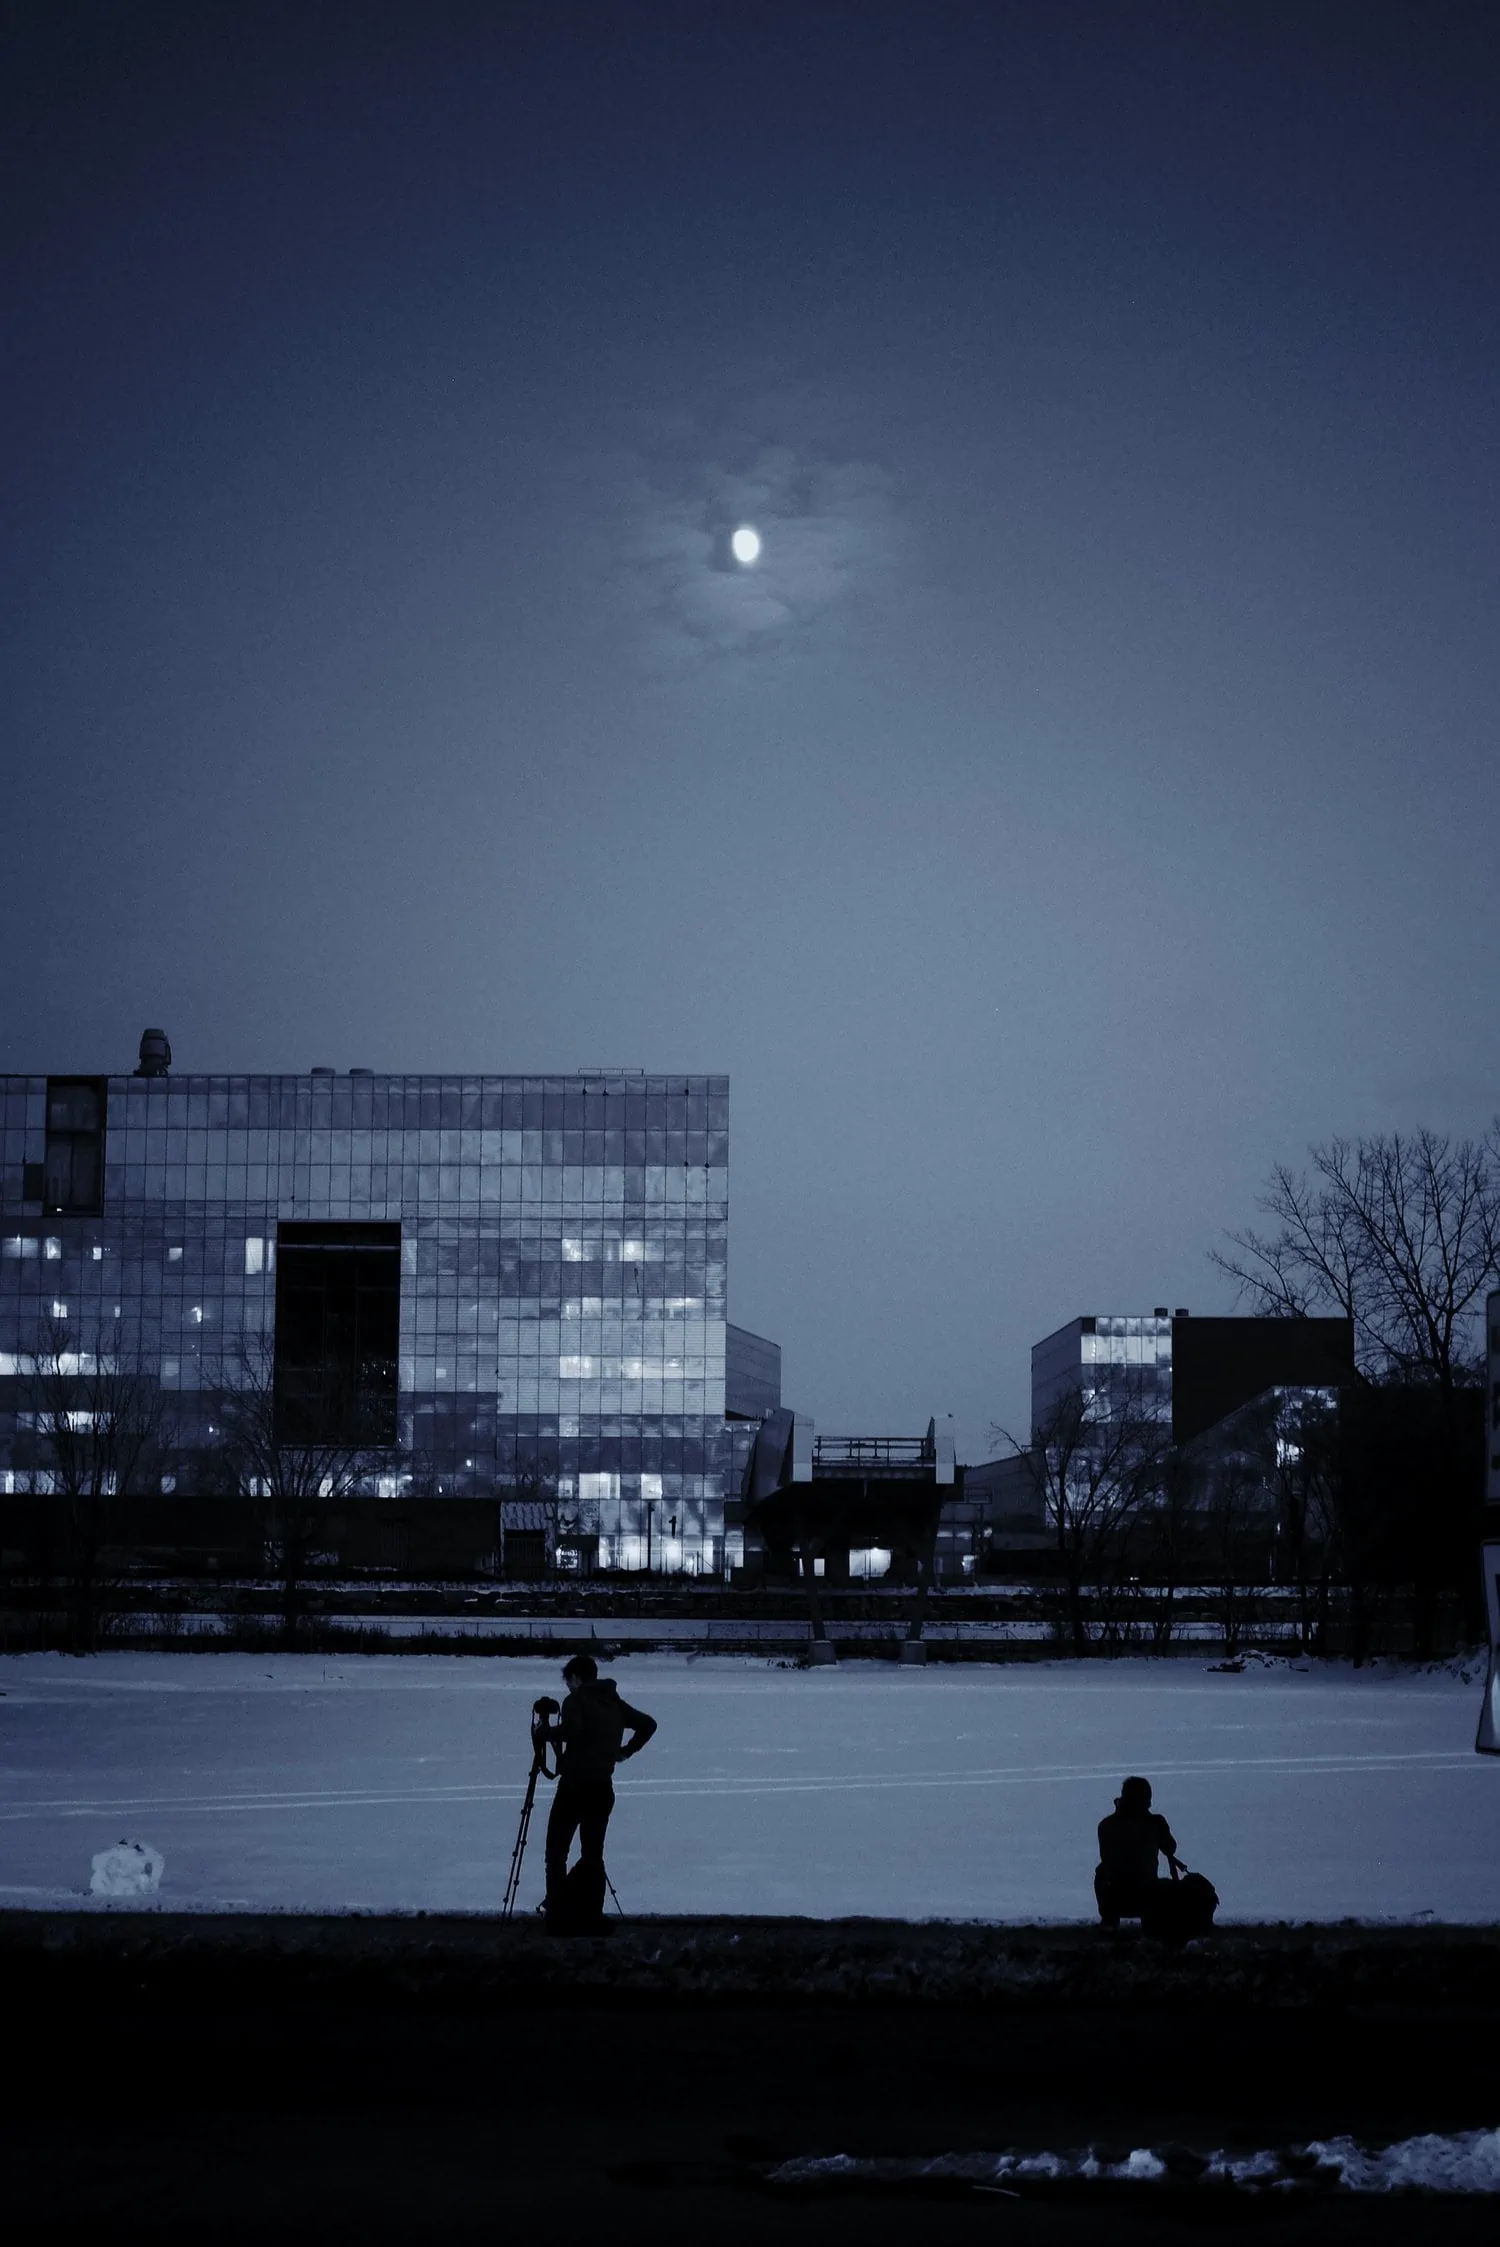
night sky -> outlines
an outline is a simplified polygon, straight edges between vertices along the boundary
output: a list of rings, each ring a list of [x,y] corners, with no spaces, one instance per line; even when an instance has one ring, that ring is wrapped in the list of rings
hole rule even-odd
[[[142,1026],[165,1026],[180,1070],[728,1070],[732,1080],[731,1317],[782,1341],[787,1395],[830,1432],[913,1432],[952,1412],[961,1458],[988,1456],[990,1422],[1025,1418],[1029,1343],[1081,1310],[1232,1307],[1205,1251],[1248,1219],[1268,1166],[1337,1131],[1482,1128],[1499,1103],[1500,633],[1496,632],[1500,9],[1492,5],[776,4],[108,8],[12,7],[0,74],[4,624],[0,1069],[129,1070]],[[765,542],[752,570],[727,550],[742,522]]]

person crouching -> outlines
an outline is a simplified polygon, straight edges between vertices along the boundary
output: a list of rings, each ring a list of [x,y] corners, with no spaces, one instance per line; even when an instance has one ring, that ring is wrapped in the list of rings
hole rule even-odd
[[[1113,1813],[1098,1823],[1099,1863],[1093,1881],[1101,1921],[1106,1928],[1117,1927],[1122,1917],[1149,1919],[1153,1917],[1163,1886],[1158,1873],[1158,1858],[1165,1855],[1170,1866],[1176,1856],[1176,1843],[1165,1818],[1151,1810],[1152,1790],[1149,1781],[1136,1775],[1124,1779]]]

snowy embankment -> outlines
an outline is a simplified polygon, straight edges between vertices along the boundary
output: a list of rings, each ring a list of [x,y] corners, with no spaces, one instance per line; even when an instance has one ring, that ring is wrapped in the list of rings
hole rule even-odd
[[[1017,2199],[1046,2193],[1049,2188],[1128,2185],[1150,2192],[1195,2187],[1211,2192],[1296,2197],[1330,2191],[1361,2194],[1500,2194],[1500,2130],[1420,2135],[1383,2146],[1363,2146],[1348,2136],[1244,2154],[1217,2150],[1203,2155],[1181,2147],[1135,2148],[1126,2153],[1052,2151],[952,2154],[925,2159],[818,2156],[787,2161],[772,2171],[766,2182],[786,2189],[963,2185]]]
[[[627,1913],[848,1915],[1054,1923],[1091,1918],[1095,1828],[1127,1771],[1149,1775],[1186,1861],[1210,1874],[1222,1898],[1221,1921],[1490,1921],[1500,1915],[1500,1762],[1472,1753],[1479,1684],[1457,1675],[1254,1664],[1237,1674],[1184,1660],[913,1669],[855,1662],[808,1673],[745,1658],[656,1655],[616,1663],[622,1694],[660,1719],[658,1739],[621,1777],[608,1861]],[[493,1912],[503,1891],[529,1760],[529,1703],[558,1684],[555,1661],[112,1654],[82,1662],[48,1654],[0,1658],[0,1905],[100,1910]],[[124,1840],[143,1842],[166,1860],[158,1895],[135,1905],[89,1901],[92,1857]],[[523,1909],[541,1894],[540,1820],[522,1879]]]

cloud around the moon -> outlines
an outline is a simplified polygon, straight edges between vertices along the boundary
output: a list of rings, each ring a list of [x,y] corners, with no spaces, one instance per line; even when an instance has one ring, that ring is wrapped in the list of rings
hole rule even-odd
[[[645,656],[670,666],[754,655],[831,630],[877,585],[888,569],[895,540],[892,478],[879,464],[806,445],[767,442],[745,448],[739,460],[704,458],[690,431],[679,431],[671,459],[638,453],[620,485],[621,538],[618,561],[628,599],[641,624]],[[734,531],[753,524],[762,545],[752,568],[739,565],[731,547]]]

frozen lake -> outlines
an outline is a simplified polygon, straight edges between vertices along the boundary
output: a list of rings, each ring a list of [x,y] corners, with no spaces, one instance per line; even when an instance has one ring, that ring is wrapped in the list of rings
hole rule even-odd
[[[626,1912],[857,1914],[1057,1920],[1091,1917],[1095,1827],[1127,1772],[1147,1774],[1188,1864],[1211,1875],[1227,1919],[1500,1918],[1500,1760],[1472,1753],[1481,1686],[1450,1676],[1282,1668],[1213,1675],[1200,1660],[936,1666],[922,1670],[855,1661],[827,1671],[784,1670],[752,1658],[650,1655],[612,1664],[623,1697],[659,1718],[657,1740],[620,1774],[608,1863]],[[528,1764],[530,1702],[560,1687],[556,1660],[404,1656],[354,1658],[117,1654],[81,1661],[53,1655],[0,1656],[0,1906],[86,1906],[91,1855],[128,1836],[164,1855],[163,1908],[495,1910],[502,1895]],[[543,1788],[522,1886],[523,1907],[540,1899]]]

